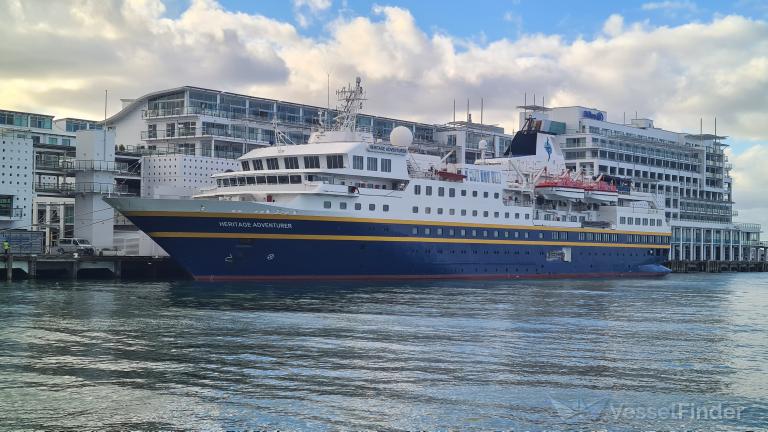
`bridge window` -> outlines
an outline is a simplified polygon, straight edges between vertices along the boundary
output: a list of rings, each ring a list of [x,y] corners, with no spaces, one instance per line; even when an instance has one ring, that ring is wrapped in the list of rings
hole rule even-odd
[[[455,197],[455,188],[449,188],[449,197]]]
[[[245,160],[241,162],[242,171],[248,171],[250,170],[250,166],[249,161]]]
[[[445,191],[444,187],[438,187],[438,196],[443,197],[445,192]]]
[[[391,172],[392,168],[392,163],[391,159],[383,158],[382,157],[381,164],[381,171],[384,172]]]
[[[353,169],[359,170],[363,170],[364,169],[363,164],[363,160],[364,160],[363,156],[353,156]]]
[[[304,168],[307,169],[315,169],[320,168],[320,165],[319,156],[304,156]]]
[[[372,171],[377,171],[378,169],[378,159],[374,157],[368,157],[367,160],[367,170]]]
[[[255,177],[251,176],[247,177],[246,178],[246,182],[248,185],[252,185],[256,183],[256,181]]]
[[[343,159],[343,155],[327,155],[326,158],[327,168],[330,169],[339,169],[344,168]]]
[[[300,184],[302,183],[302,179],[301,175],[290,175],[289,178],[291,184]]]
[[[257,177],[256,178],[256,183],[259,184],[266,184],[266,177],[264,176],[259,176]]]
[[[258,171],[260,171],[264,169],[263,161],[260,159],[256,159],[252,161],[253,163],[253,170]]]
[[[279,169],[279,165],[278,160],[277,158],[267,158],[266,161],[267,169],[270,170],[275,170]]]
[[[299,165],[298,158],[296,157],[287,157],[284,159],[285,169],[299,169]]]

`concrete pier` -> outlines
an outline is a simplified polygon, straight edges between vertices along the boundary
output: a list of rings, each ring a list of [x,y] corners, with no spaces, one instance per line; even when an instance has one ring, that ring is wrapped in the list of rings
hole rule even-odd
[[[764,272],[768,271],[768,262],[764,261],[671,261],[664,264],[669,268],[676,273],[705,272],[711,273],[730,272]]]
[[[71,255],[10,255],[4,259],[4,265],[0,271],[4,279],[8,281],[23,279],[54,278],[67,278],[75,280],[79,278],[96,278],[103,279],[107,278],[124,279],[188,279],[189,275],[171,259],[166,257],[128,256],[80,256],[76,257]]]

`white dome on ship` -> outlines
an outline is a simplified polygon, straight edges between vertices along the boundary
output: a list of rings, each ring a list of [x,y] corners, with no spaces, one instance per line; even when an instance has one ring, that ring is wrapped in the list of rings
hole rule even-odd
[[[398,126],[393,129],[390,134],[390,141],[392,145],[400,147],[406,147],[410,146],[413,141],[413,135],[412,131],[408,128],[403,126]]]

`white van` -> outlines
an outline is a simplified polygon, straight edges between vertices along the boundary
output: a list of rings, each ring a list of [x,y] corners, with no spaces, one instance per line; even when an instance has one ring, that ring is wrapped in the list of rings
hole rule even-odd
[[[60,254],[77,253],[83,255],[94,255],[95,251],[93,247],[88,240],[79,238],[62,238],[57,241],[56,251]]]

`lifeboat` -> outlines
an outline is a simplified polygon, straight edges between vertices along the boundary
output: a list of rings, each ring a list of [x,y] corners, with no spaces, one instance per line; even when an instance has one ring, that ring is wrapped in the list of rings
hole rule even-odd
[[[559,178],[543,180],[536,185],[536,193],[547,199],[554,200],[583,200],[585,196],[585,187],[582,181],[574,180],[567,176],[564,176]]]
[[[598,181],[591,183],[585,185],[585,193],[584,200],[588,202],[601,204],[606,203],[618,203],[618,195],[617,186],[598,179]]]
[[[447,181],[453,181],[460,182],[464,180],[466,176],[462,174],[451,172],[443,170],[436,171],[436,174],[439,179]]]

